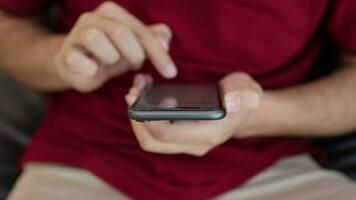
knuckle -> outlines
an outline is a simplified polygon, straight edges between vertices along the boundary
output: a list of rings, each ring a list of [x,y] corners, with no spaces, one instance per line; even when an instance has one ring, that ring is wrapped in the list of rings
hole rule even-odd
[[[167,24],[161,23],[159,24],[157,24],[157,28],[161,29],[162,31],[163,32],[169,34],[173,33],[172,32],[170,28]]]
[[[115,37],[124,37],[129,34],[130,30],[129,27],[121,23],[117,23],[113,24],[108,24],[108,29],[107,27],[109,34],[111,34]]]
[[[245,72],[236,72],[235,74],[236,78],[243,80],[248,80],[246,79],[250,80],[251,78],[249,74]]]
[[[108,12],[112,11],[117,5],[117,4],[111,1],[106,1],[102,3],[98,8],[99,11]]]
[[[80,37],[84,45],[88,45],[92,44],[101,33],[99,30],[92,28],[87,28],[89,29],[85,29],[81,34],[81,37]]]
[[[171,31],[170,27],[166,24],[162,23],[161,25],[162,29],[163,29],[168,32],[172,32]]]
[[[92,13],[90,12],[83,12],[85,13],[81,14],[78,20],[81,21],[86,21],[91,19],[92,17]]]

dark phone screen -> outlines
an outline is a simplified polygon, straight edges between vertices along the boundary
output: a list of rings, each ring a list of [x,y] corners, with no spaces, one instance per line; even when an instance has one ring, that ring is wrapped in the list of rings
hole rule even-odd
[[[213,109],[220,108],[222,107],[221,103],[220,98],[218,87],[209,85],[178,84],[167,84],[165,85],[155,85],[150,88],[146,88],[136,103],[135,102],[134,108],[142,110],[153,109]]]

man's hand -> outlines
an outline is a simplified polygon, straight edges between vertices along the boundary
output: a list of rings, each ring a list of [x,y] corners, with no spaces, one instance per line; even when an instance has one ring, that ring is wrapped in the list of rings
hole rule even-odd
[[[167,25],[159,24],[147,26],[117,4],[110,2],[105,2],[94,11],[82,14],[73,28],[65,40],[58,54],[54,60],[54,65],[60,77],[72,87],[80,91],[85,92],[95,90],[112,77],[123,73],[129,70],[136,70],[140,68],[146,58],[149,58],[158,71],[166,78],[173,78],[177,73],[176,67],[167,52],[172,33]]]
[[[209,121],[176,121],[172,122],[166,121],[154,121],[141,123],[131,120],[131,125],[141,147],[145,151],[164,154],[187,154],[197,156],[202,156],[215,147],[225,142],[232,137],[240,137],[239,133],[244,133],[252,123],[250,117],[260,106],[263,96],[263,92],[260,86],[247,74],[238,72],[227,76],[220,83],[223,90],[227,112],[227,116],[223,120]],[[147,75],[137,75],[134,81],[133,86],[130,90],[129,94],[125,97],[128,104],[132,105],[145,85],[152,83],[152,78]]]

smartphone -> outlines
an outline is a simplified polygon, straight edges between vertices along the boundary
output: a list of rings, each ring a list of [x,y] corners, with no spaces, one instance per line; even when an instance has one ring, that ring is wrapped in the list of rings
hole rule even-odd
[[[219,86],[210,85],[188,84],[163,84],[159,85],[147,86],[142,92],[134,104],[129,108],[128,113],[129,118],[142,122],[142,121],[165,120],[218,120],[224,118],[226,114],[226,111],[221,96],[221,92]]]

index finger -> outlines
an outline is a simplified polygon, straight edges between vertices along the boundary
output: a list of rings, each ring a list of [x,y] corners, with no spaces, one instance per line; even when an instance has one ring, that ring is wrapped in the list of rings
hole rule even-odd
[[[118,5],[112,2],[104,2],[97,10],[101,15],[112,18],[112,19],[119,20],[127,25],[133,30],[137,37],[139,41],[142,45],[148,57],[154,66],[158,71],[161,75],[167,78],[174,78],[177,74],[177,69],[173,61],[164,48],[161,44],[157,37],[147,28],[147,26],[134,16]]]

